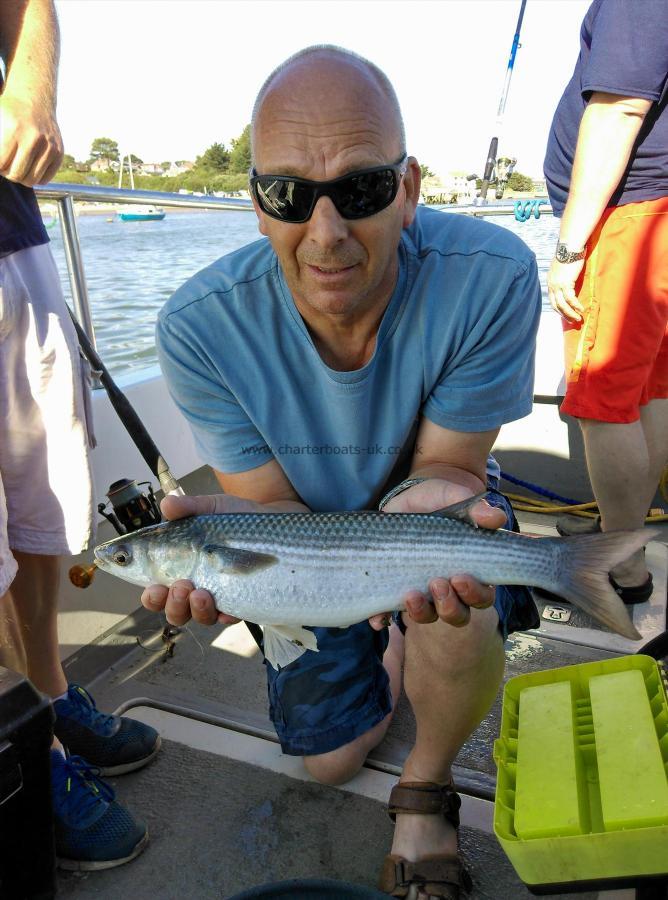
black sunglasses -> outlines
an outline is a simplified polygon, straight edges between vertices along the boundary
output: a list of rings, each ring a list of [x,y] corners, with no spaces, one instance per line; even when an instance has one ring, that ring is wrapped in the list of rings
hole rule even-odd
[[[318,199],[322,196],[327,196],[331,199],[339,214],[345,219],[360,219],[374,215],[389,206],[396,197],[401,179],[407,169],[407,158],[405,154],[397,163],[359,170],[329,181],[313,181],[290,176],[274,175],[258,175],[253,168],[250,174],[250,189],[259,206],[267,215],[284,222],[296,224],[306,222],[311,216]]]

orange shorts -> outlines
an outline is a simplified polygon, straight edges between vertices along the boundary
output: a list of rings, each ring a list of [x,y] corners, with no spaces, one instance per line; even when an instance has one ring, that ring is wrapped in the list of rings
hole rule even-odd
[[[584,308],[584,322],[578,324],[564,323],[566,394],[561,410],[571,416],[618,423],[629,423],[639,420],[640,408],[653,399],[668,398],[668,196],[660,199],[624,205],[606,210],[587,244],[587,258],[575,290]]]

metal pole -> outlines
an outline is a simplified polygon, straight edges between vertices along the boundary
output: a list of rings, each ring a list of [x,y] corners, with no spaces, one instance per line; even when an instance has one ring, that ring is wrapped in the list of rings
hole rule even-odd
[[[95,338],[90,309],[89,299],[73,202],[71,195],[66,195],[58,199],[61,228],[73,301],[77,319],[92,345],[95,346]]]

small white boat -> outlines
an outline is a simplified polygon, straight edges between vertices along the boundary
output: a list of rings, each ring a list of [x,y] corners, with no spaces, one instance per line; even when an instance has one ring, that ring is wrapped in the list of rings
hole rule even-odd
[[[118,216],[121,221],[144,221],[161,220],[165,218],[166,214],[165,210],[159,207],[151,206],[137,206],[125,212],[119,212]]]

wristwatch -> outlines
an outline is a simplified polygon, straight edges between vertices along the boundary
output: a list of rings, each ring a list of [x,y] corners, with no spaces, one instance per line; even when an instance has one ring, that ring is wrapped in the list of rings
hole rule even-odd
[[[562,263],[571,263],[585,258],[586,254],[586,248],[579,251],[569,251],[567,244],[558,242],[556,247],[555,258]]]

